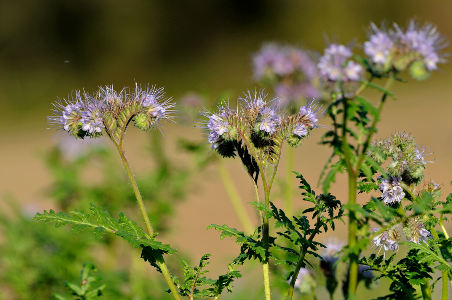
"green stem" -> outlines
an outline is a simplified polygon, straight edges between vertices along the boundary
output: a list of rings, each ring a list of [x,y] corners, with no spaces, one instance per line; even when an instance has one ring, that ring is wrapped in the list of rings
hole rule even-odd
[[[248,235],[253,233],[254,227],[244,205],[241,200],[238,192],[221,158],[217,163],[219,173],[227,194],[234,210],[242,226]]]
[[[264,281],[265,295],[265,299],[267,300],[271,300],[270,280],[269,277],[269,267],[268,262],[263,264],[263,271]]]
[[[431,288],[429,284],[428,285],[428,281],[426,278],[426,283],[422,284],[421,285],[421,289],[422,295],[424,300],[432,300]]]
[[[285,186],[284,195],[284,202],[285,212],[287,216],[292,216],[293,214],[293,192],[294,188],[292,182],[293,184],[293,175],[292,171],[294,166],[295,147],[288,147],[287,149],[286,168],[285,181],[284,188]]]
[[[371,141],[377,125],[383,106],[388,94],[385,92],[382,96],[377,111],[377,113],[372,122],[369,132],[363,145],[362,151],[354,168],[353,165],[349,146],[347,142],[347,131],[348,107],[347,103],[348,99],[344,99],[344,116],[342,132],[343,141],[342,142],[344,156],[348,172],[348,203],[352,205],[356,204],[357,192],[357,175],[366,156],[366,153]],[[359,254],[356,254],[350,258],[349,275],[349,286],[348,290],[350,296],[355,297],[356,287],[357,289],[358,266],[358,262],[357,262]],[[354,211],[349,211],[348,240],[348,244],[351,249],[356,245],[357,235],[357,230],[356,217]],[[395,79],[394,76],[388,78],[383,89],[387,90],[391,87]]]
[[[304,263],[304,259],[307,252],[307,247],[309,246],[304,246],[300,248],[300,251],[299,258],[296,265],[295,270],[293,274],[289,284],[288,295],[288,299],[291,300],[293,297],[294,290],[295,284],[296,281],[301,268],[303,267]],[[321,225],[320,217],[317,218],[316,226],[314,230],[309,237],[307,245],[311,243],[315,236],[318,232]]]
[[[443,214],[441,214],[439,222],[440,227],[442,231],[445,236],[446,239],[449,239],[449,235],[443,223]]]
[[[265,299],[267,300],[271,300],[271,293],[270,284],[269,271],[268,258],[266,257],[264,262],[263,263],[264,288],[265,290]],[[264,215],[263,213],[263,230],[262,235],[263,237],[264,247],[268,253],[269,250],[269,222],[268,218],[265,213]],[[265,202],[265,204],[267,207],[271,206],[268,204],[270,203],[269,199],[270,191],[267,186],[265,182],[264,180]]]
[[[448,272],[446,271],[442,271],[442,300],[447,300],[448,298],[448,284],[449,284]],[[439,240],[439,237],[435,229],[433,228],[431,231],[431,233],[436,242]],[[437,244],[435,244],[434,248],[436,249],[435,250],[440,257],[442,257],[441,251],[440,250]],[[442,222],[442,214],[440,220],[440,226]]]
[[[113,141],[118,151],[128,176],[137,200],[138,205],[146,226],[148,232],[150,236],[154,236],[154,231],[146,211],[143,200],[134,176],[130,168],[130,166],[127,160],[123,149],[117,143]],[[164,261],[160,262],[156,262],[161,271],[171,291],[173,298],[177,300],[180,300],[179,294],[166,265]]]
[[[350,257],[349,276],[349,284],[348,289],[349,295],[354,295],[356,290],[357,285],[358,269],[358,265],[357,260],[359,255],[355,254],[354,256]],[[355,212],[350,210],[349,214],[348,235],[348,244],[350,248],[353,248],[356,244],[357,227],[356,220]],[[356,180],[356,175],[354,172],[350,172],[348,178],[348,190],[349,188],[348,203],[353,206],[356,202],[356,193],[357,189]]]

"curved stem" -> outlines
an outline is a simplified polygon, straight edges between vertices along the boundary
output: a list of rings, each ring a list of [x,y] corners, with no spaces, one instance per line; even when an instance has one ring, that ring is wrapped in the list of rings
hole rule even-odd
[[[252,234],[254,227],[244,205],[241,200],[238,192],[222,160],[218,160],[217,163],[218,171],[219,173],[227,194],[234,210],[242,226],[247,234]]]
[[[146,211],[143,200],[134,176],[132,172],[129,164],[126,157],[123,149],[118,144],[113,141],[116,147],[121,158],[123,164],[128,176],[137,200],[138,205],[146,226],[146,228],[150,236],[154,236],[154,231]],[[156,263],[159,268],[171,291],[171,294],[175,300],[180,300],[179,294],[177,289],[172,278],[164,261],[161,262],[157,261]]]

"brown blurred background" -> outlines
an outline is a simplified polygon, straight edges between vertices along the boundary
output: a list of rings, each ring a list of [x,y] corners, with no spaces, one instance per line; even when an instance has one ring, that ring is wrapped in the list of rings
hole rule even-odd
[[[215,99],[226,90],[235,97],[245,88],[254,88],[251,73],[251,56],[264,42],[271,41],[295,44],[321,52],[327,39],[343,43],[365,41],[369,22],[406,25],[411,18],[436,24],[447,40],[452,41],[452,1],[431,1],[411,0],[396,1],[332,0],[291,1],[249,0],[183,1],[167,0],[150,1],[48,0],[2,0],[0,5],[0,196],[10,194],[37,210],[53,207],[44,190],[50,180],[40,157],[44,151],[56,142],[56,133],[48,128],[46,117],[49,113],[51,103],[59,97],[65,97],[74,89],[95,90],[97,86],[112,83],[119,87],[139,82],[165,86],[167,93],[177,100],[188,91],[200,92]],[[428,165],[426,177],[444,186],[445,193],[450,192],[452,157],[452,64],[445,64],[426,81],[397,84],[394,89],[398,99],[386,104],[378,137],[384,137],[397,130],[409,131],[431,154],[427,159],[435,162]],[[220,241],[216,232],[206,230],[206,226],[212,223],[240,226],[234,214],[215,168],[208,168],[191,188],[189,199],[179,206],[168,239],[177,247],[196,257],[206,252],[215,253],[220,260],[230,259],[238,250],[228,241]],[[316,182],[329,150],[317,144],[322,133],[320,128],[297,152],[295,169],[304,173],[311,182]],[[175,140],[182,135],[201,140],[201,129],[172,125],[165,127],[165,140],[169,153],[176,153]],[[147,141],[143,135],[132,131],[128,137],[131,162],[139,170],[147,166],[143,147]],[[226,163],[245,202],[252,201],[253,191],[239,162],[229,159]],[[340,177],[332,190],[344,199],[344,180]],[[338,237],[346,237],[339,230]]]

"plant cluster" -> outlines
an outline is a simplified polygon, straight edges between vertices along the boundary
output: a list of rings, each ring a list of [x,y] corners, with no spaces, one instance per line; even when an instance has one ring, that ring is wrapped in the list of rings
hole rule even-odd
[[[267,45],[254,57],[255,79],[269,86],[276,97],[272,98],[258,90],[245,92],[238,100],[235,109],[224,100],[214,112],[205,112],[203,125],[207,138],[204,144],[181,141],[184,147],[196,154],[202,165],[215,160],[232,204],[243,227],[243,231],[223,224],[209,226],[221,233],[220,238],[232,237],[239,246],[238,255],[227,265],[227,272],[213,279],[206,276],[210,254],[203,255],[198,264],[192,267],[184,259],[178,274],[175,264],[167,265],[167,259],[181,255],[168,244],[160,242],[145,205],[139,186],[145,186],[145,181],[138,184],[125,154],[124,139],[129,124],[145,131],[159,127],[162,120],[170,119],[175,104],[164,96],[163,89],[153,87],[116,90],[112,87],[101,87],[96,93],[76,92],[74,98],[55,104],[55,115],[49,119],[57,127],[78,139],[106,136],[115,146],[132,187],[145,229],[123,212],[115,217],[99,205],[92,204],[87,208],[64,212],[46,211],[35,216],[36,221],[53,223],[57,226],[68,225],[80,232],[88,232],[100,237],[119,237],[141,252],[140,257],[155,268],[167,285],[166,290],[173,299],[218,298],[226,292],[233,292],[233,283],[242,276],[240,269],[257,261],[262,267],[264,297],[294,299],[295,295],[315,296],[322,288],[333,300],[340,285],[345,299],[358,299],[357,288],[361,282],[370,290],[383,278],[390,280],[389,293],[377,299],[432,299],[433,286],[440,280],[442,300],[448,299],[450,281],[452,277],[452,243],[444,224],[452,210],[452,195],[445,198],[441,195],[441,186],[424,180],[424,171],[429,162],[424,149],[416,144],[414,136],[398,131],[387,139],[373,140],[387,97],[395,98],[390,89],[395,82],[403,82],[406,71],[416,80],[426,79],[444,60],[441,51],[445,43],[433,25],[420,26],[413,22],[405,30],[396,25],[387,31],[372,24],[368,41],[362,44],[363,52],[360,57],[351,46],[329,44],[318,59],[303,50],[287,46]],[[292,149],[301,145],[318,125],[323,110],[319,100],[326,104],[326,114],[330,120],[320,142],[331,148],[332,152],[323,169],[319,181],[322,191],[316,191],[300,172],[296,172],[304,208],[294,211],[292,193],[285,194],[284,208],[279,204],[273,188],[285,143]],[[248,215],[221,160],[236,157],[240,159],[255,191],[255,201],[251,202],[258,216],[258,225]],[[81,285],[67,284],[76,299],[93,299],[109,287],[93,285],[92,266],[88,265],[82,270]],[[347,223],[348,242],[323,242],[322,233],[336,230],[338,221]],[[347,175],[348,200],[338,199],[329,190],[340,172]],[[295,150],[287,150],[286,180],[293,168],[290,158]],[[313,96],[320,98],[298,107],[297,100]],[[377,102],[367,99],[376,93],[382,94]],[[202,145],[210,144],[210,152]]]

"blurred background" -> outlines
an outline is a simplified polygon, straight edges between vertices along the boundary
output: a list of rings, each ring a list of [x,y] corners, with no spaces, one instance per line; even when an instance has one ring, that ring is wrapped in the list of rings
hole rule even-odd
[[[74,207],[72,203],[61,204],[65,198],[58,189],[71,183],[60,183],[75,173],[82,184],[107,187],[97,169],[117,164],[117,157],[112,152],[107,161],[80,162],[84,167],[63,164],[54,147],[68,146],[55,130],[48,130],[47,118],[54,100],[66,97],[75,89],[95,90],[100,85],[113,84],[117,87],[130,86],[137,82],[164,86],[168,95],[178,102],[189,92],[203,95],[206,108],[224,94],[234,99],[244,90],[257,87],[252,78],[251,57],[266,41],[293,44],[321,53],[328,41],[351,44],[365,41],[370,22],[406,25],[410,19],[434,23],[447,40],[452,41],[452,2],[439,0],[359,1],[355,0],[325,1],[216,0],[212,1],[190,0],[127,1],[69,0],[14,1],[0,0],[0,7],[0,197],[0,207],[4,211],[0,240],[3,244],[3,259],[13,259],[20,249],[5,257],[5,249],[14,243],[10,228],[17,227],[14,210],[25,217],[48,208]],[[225,271],[225,265],[239,250],[230,240],[219,240],[218,234],[205,228],[213,223],[240,227],[215,166],[198,167],[192,155],[184,150],[180,141],[182,137],[198,143],[203,141],[203,131],[190,122],[179,124],[165,124],[162,135],[156,131],[150,136],[133,130],[128,134],[127,149],[132,164],[138,174],[143,174],[141,184],[145,190],[151,184],[148,201],[152,201],[152,189],[158,174],[148,174],[151,167],[164,173],[164,179],[176,183],[169,192],[161,191],[162,207],[156,207],[168,215],[161,237],[196,262],[203,253],[214,253],[211,271],[215,274]],[[443,185],[444,195],[450,192],[450,169],[452,165],[452,64],[444,64],[427,81],[400,83],[394,88],[398,100],[388,102],[384,110],[378,137],[385,137],[397,130],[408,131],[430,154],[425,177]],[[297,150],[295,170],[302,172],[312,183],[316,182],[330,150],[318,144],[323,129],[319,129]],[[246,174],[237,160],[225,160],[225,164],[244,202],[253,201],[253,191]],[[26,295],[18,295],[22,284],[18,278],[3,278],[0,284],[5,299],[27,299]],[[66,279],[72,280],[79,270],[74,266],[55,275],[55,281],[39,282],[49,286],[49,291],[58,290]],[[332,190],[342,200],[345,194],[344,178],[339,178]],[[31,264],[8,264],[12,271],[23,272],[37,267]],[[117,180],[127,189],[116,195],[130,195],[119,165]],[[175,171],[170,175],[162,171],[162,156]],[[118,266],[126,250],[119,251],[110,258]],[[109,210],[115,215],[124,208],[112,205]],[[174,199],[170,209],[164,206],[164,198]],[[87,258],[95,260],[89,247],[85,245]],[[35,283],[42,274],[37,274],[27,282]],[[345,239],[345,233],[335,233],[337,239]],[[22,249],[34,249],[24,241]],[[14,232],[15,236],[25,237],[26,233]],[[105,265],[101,257],[96,263],[101,266]],[[93,194],[106,192],[99,188]]]

